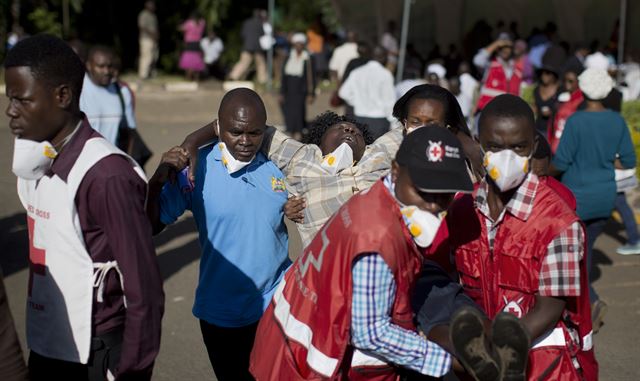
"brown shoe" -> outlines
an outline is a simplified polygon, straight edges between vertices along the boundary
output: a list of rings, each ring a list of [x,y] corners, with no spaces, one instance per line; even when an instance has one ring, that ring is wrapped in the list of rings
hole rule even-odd
[[[470,307],[462,307],[454,313],[450,327],[450,339],[456,352],[456,356],[465,368],[469,374],[479,381],[498,381],[500,376],[500,371],[497,354],[491,350],[489,341],[486,336],[484,330],[483,317],[477,309]]]
[[[500,312],[494,319],[492,329],[492,343],[499,357],[502,371],[501,381],[525,381],[528,356],[530,345],[530,340],[529,335],[522,323],[518,318],[508,313]]]
[[[591,305],[592,319],[592,329],[594,334],[597,333],[603,324],[603,320],[608,310],[607,304],[604,301],[598,300]]]

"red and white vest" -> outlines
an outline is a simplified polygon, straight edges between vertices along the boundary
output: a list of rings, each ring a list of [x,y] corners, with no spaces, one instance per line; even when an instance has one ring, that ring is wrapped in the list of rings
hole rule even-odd
[[[391,269],[397,286],[397,290],[391,317],[393,323],[407,329],[415,330],[410,302],[410,292],[421,267],[422,258],[408,231],[398,208],[393,207],[397,201],[389,194],[381,180],[370,188],[355,195],[331,217],[287,273],[274,295],[272,302],[260,321],[251,357],[250,371],[258,381],[305,380],[398,380],[397,370],[393,365],[367,355],[350,345],[352,286],[352,264],[363,253],[379,253]]]
[[[575,113],[580,105],[585,100],[582,93],[579,89],[571,93],[569,101],[563,102],[558,102],[558,108],[550,122],[551,124],[547,130],[547,137],[553,154],[555,154],[568,118],[574,113]]]
[[[568,189],[552,178],[540,178],[532,213],[525,222],[506,213],[494,241],[493,254],[489,247],[485,217],[475,208],[473,197],[466,195],[456,200],[449,210],[447,221],[450,234],[449,240],[454,249],[456,267],[465,291],[485,312],[491,320],[502,310],[520,317],[525,316],[534,305],[539,286],[539,273],[549,243],[559,234],[578,220],[574,210],[576,201]],[[527,373],[529,380],[597,380],[597,365],[593,352],[591,319],[585,259],[580,262],[581,287],[582,293],[579,297],[566,297],[567,303],[563,316],[554,329],[534,342],[529,354],[529,363]]]
[[[522,81],[522,61],[515,61],[512,74],[510,78],[507,77],[502,64],[497,59],[493,59],[490,63],[485,81],[484,81],[480,90],[480,96],[476,107],[478,112],[479,112],[496,96],[507,93],[519,96],[520,94],[520,88]]]
[[[29,233],[29,252],[30,272],[27,303],[27,340],[29,348],[42,356],[66,361],[86,364],[89,358],[92,333],[92,304],[94,287],[99,287],[98,298],[101,297],[101,285],[107,272],[113,269],[119,271],[116,261],[104,263],[94,263],[86,250],[83,236],[75,204],[76,193],[86,173],[100,160],[110,155],[117,154],[127,157],[138,175],[146,181],[143,171],[135,162],[101,136],[87,141],[69,174],[66,182],[56,175],[35,180],[18,179],[18,195],[27,213]]]

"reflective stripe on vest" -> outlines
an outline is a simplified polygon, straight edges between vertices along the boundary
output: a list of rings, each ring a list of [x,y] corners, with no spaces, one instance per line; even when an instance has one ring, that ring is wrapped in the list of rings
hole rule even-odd
[[[551,346],[562,346],[562,347],[566,346],[566,341],[563,327],[556,327],[545,335],[537,339],[533,344],[532,349]]]
[[[389,364],[382,360],[378,358],[365,353],[358,349],[354,349],[351,365],[352,368],[359,367],[367,366],[371,367],[376,366],[390,366]]]
[[[582,341],[583,345],[582,348],[583,351],[590,351],[593,347],[593,331],[590,331],[587,335],[583,336]]]
[[[483,86],[481,89],[480,93],[481,95],[485,95],[493,97],[495,97],[506,93],[506,91],[501,90],[493,88],[491,88]]]
[[[284,277],[274,294],[273,300],[275,305],[274,312],[275,317],[281,325],[286,336],[295,341],[307,349],[307,356],[306,361],[315,371],[327,377],[331,377],[337,368],[339,360],[328,356],[323,353],[312,344],[313,332],[309,326],[295,318],[291,313],[291,306],[284,296],[283,291],[286,284]]]

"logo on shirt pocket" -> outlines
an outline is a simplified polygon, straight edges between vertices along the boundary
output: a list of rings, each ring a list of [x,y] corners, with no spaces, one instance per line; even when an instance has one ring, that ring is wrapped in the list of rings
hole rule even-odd
[[[286,192],[286,188],[285,183],[283,178],[277,178],[273,176],[271,178],[271,186],[273,191],[278,193],[282,192]]]

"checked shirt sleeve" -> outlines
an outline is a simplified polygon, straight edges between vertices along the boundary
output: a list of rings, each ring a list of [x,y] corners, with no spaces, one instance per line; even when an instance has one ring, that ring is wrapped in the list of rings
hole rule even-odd
[[[381,358],[390,363],[405,367],[429,376],[440,377],[447,373],[451,366],[451,357],[446,351],[436,344],[427,340],[414,331],[404,329],[392,323],[390,316],[396,293],[396,285],[390,269],[380,255],[373,253],[360,258],[354,265],[352,271],[353,283],[352,316],[351,326],[352,330],[352,342],[354,346],[364,352]]]
[[[580,288],[580,269],[579,265],[584,255],[584,236],[582,228],[579,222],[575,222],[560,234],[548,245],[547,254],[542,264],[539,279],[539,295],[556,297],[563,296],[579,296],[581,291]]]

